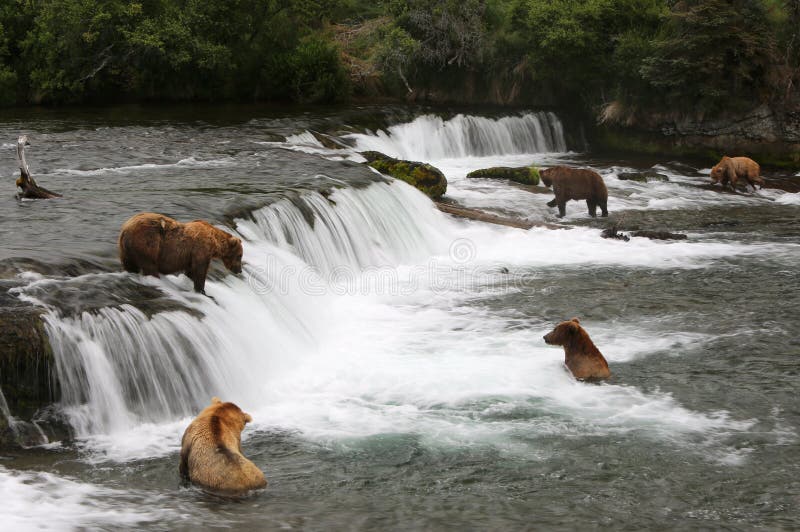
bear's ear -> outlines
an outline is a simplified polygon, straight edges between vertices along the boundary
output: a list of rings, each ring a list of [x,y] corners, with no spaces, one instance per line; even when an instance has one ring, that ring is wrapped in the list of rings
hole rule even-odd
[[[222,402],[219,397],[214,396],[213,398],[212,396],[211,403],[212,405],[221,404]]]
[[[579,324],[580,324],[579,318],[575,317],[574,316],[571,320],[571,321],[576,323]]]
[[[252,417],[251,415],[247,413],[243,413],[243,416],[245,424],[253,421]]]

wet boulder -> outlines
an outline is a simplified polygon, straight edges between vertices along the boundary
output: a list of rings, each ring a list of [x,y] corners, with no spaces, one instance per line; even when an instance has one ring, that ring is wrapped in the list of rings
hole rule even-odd
[[[533,165],[526,167],[494,167],[476,170],[467,174],[466,178],[507,179],[519,183],[527,185],[538,185],[540,180],[539,169]]]
[[[617,179],[634,181],[643,183],[652,182],[664,182],[669,181],[669,177],[667,175],[651,170],[646,171],[628,172],[622,172],[618,174]]]
[[[21,420],[39,419],[39,414],[58,399],[59,389],[55,373],[54,358],[42,317],[42,310],[19,300],[7,292],[5,287],[0,287],[0,392],[4,395],[0,399],[4,404],[0,405],[0,447],[31,444],[41,431],[37,426]],[[6,417],[9,412],[14,416],[13,422]]]
[[[630,241],[630,237],[626,234],[619,231],[616,227],[604,229],[601,233],[601,237],[605,239],[614,239],[621,240],[626,242]]]
[[[641,237],[658,240],[683,240],[689,237],[685,234],[675,233],[671,233],[667,231],[661,231],[641,230],[632,232],[631,235],[635,237]]]
[[[447,187],[447,181],[443,173],[438,169],[426,163],[395,159],[379,152],[367,151],[360,154],[367,159],[367,164],[380,172],[401,180],[415,187],[433,199],[438,200],[445,194]]]
[[[309,130],[309,133],[324,147],[328,149],[344,149],[349,147],[344,143],[332,135],[313,130]]]
[[[58,392],[58,388],[54,373],[55,369],[53,354],[45,328],[41,309],[22,302],[4,292],[0,297],[0,385],[11,413],[19,417],[29,417],[39,409],[56,401]]]

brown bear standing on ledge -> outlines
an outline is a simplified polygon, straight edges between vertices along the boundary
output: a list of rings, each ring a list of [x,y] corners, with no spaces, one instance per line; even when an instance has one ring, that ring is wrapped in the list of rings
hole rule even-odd
[[[543,184],[548,187],[552,185],[555,196],[553,200],[547,203],[548,207],[558,206],[560,218],[565,215],[567,201],[585,199],[587,204],[590,216],[596,217],[596,207],[600,206],[603,217],[608,216],[607,205],[608,194],[606,186],[601,176],[592,170],[575,168],[563,166],[556,166],[540,171],[540,177]]]
[[[712,182],[715,184],[721,182],[724,190],[726,184],[730,183],[732,190],[736,190],[737,183],[740,178],[744,178],[748,184],[752,186],[755,192],[757,183],[763,188],[764,180],[760,176],[760,167],[756,162],[747,157],[733,157],[723,156],[719,163],[712,168],[711,173]]]
[[[198,220],[186,223],[181,223],[164,215],[152,213],[141,213],[132,217],[123,224],[118,241],[120,258],[125,270],[129,272],[155,276],[183,272],[194,282],[194,291],[205,294],[204,288],[207,272],[212,258],[220,258],[228,270],[237,274],[242,271],[242,258],[243,250],[241,240],[213,226],[207,222]]]
[[[564,321],[557,325],[553,331],[544,336],[545,342],[550,345],[559,345],[564,347],[565,353],[565,363],[576,379],[581,380],[600,380],[608,378],[611,374],[606,360],[589,337],[588,333],[581,327],[577,317],[569,321]]]
[[[214,396],[210,406],[204,409],[187,428],[182,438],[179,471],[182,479],[193,483],[213,493],[230,496],[241,496],[252,490],[266,487],[267,482],[263,473],[255,464],[243,456],[241,449],[241,433],[247,423],[253,418],[233,403],[225,402]]]

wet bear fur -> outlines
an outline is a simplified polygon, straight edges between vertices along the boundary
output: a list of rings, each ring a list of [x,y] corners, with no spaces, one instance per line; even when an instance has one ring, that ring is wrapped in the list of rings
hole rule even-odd
[[[733,157],[723,156],[719,163],[712,168],[711,173],[712,184],[721,183],[723,188],[729,183],[732,190],[736,190],[737,184],[740,179],[746,180],[745,190],[748,184],[752,187],[755,192],[757,183],[762,189],[765,181],[760,176],[760,166],[753,160],[747,157]]]
[[[581,325],[578,318],[573,318],[572,320],[559,323],[551,332],[544,336],[546,344],[563,346],[565,353],[565,364],[576,379],[581,380],[594,381],[606,379],[611,375],[606,359],[597,348]]]
[[[592,170],[562,166],[548,168],[540,171],[541,182],[546,186],[552,186],[555,196],[553,200],[547,203],[548,207],[558,206],[560,218],[566,214],[566,203],[570,200],[586,200],[589,215],[596,218],[596,209],[599,205],[603,217],[608,216],[607,206],[608,194],[606,186],[601,176]]]
[[[181,478],[215,494],[230,496],[242,496],[253,490],[266,487],[267,482],[262,471],[242,454],[241,445],[241,433],[247,423],[253,418],[233,403],[223,402],[215,396],[210,405],[201,412],[186,429],[182,438],[179,470]]]
[[[193,282],[195,291],[205,293],[204,289],[205,281],[211,260],[215,258],[222,260],[227,269],[234,273],[240,273],[242,269],[242,258],[243,250],[241,240],[204,221],[198,220],[186,223],[181,223],[169,217],[154,213],[141,213],[132,217],[123,224],[118,241],[120,259],[125,270],[129,272],[155,276],[162,274],[185,273]]]

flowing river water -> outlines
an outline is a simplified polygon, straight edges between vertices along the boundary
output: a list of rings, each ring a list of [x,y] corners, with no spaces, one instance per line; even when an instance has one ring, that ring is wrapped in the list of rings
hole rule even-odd
[[[60,408],[75,438],[0,455],[0,529],[293,529],[468,530],[620,528],[799,528],[800,522],[799,292],[800,194],[769,189],[743,195],[706,188],[709,170],[689,161],[620,159],[597,155],[551,112],[509,112],[502,116],[389,108],[372,108],[293,113],[244,108],[143,109],[134,107],[96,112],[23,112],[0,119],[2,193],[0,197],[0,270],[14,298],[42,307],[62,389]],[[557,221],[546,196],[503,181],[465,179],[469,171],[484,167],[568,164],[594,167],[607,181],[611,219],[591,220],[581,202],[568,203],[564,229],[516,229],[451,218],[407,184],[385,178],[360,163],[362,149],[432,163],[448,176],[447,198],[463,205],[534,221]],[[214,265],[205,289],[213,299],[194,294],[185,275],[147,278],[120,272],[115,241],[122,222],[138,211],[161,212],[182,220],[204,218],[243,237],[245,272],[237,277]],[[180,485],[177,470],[181,434],[191,419],[215,395],[236,403],[255,418],[243,433],[243,451],[267,474],[268,489],[239,501],[222,500]],[[563,349],[546,345],[541,337],[560,321],[577,315],[612,367],[613,379],[600,385],[578,383],[565,370]],[[22,131],[29,135],[28,163],[40,184],[65,195],[63,199],[19,202],[13,198],[14,140]],[[687,241],[603,240],[599,232],[610,224],[685,232]],[[620,173],[654,169],[669,180],[645,183],[619,179]],[[348,148],[327,149],[308,131],[330,131]]]

